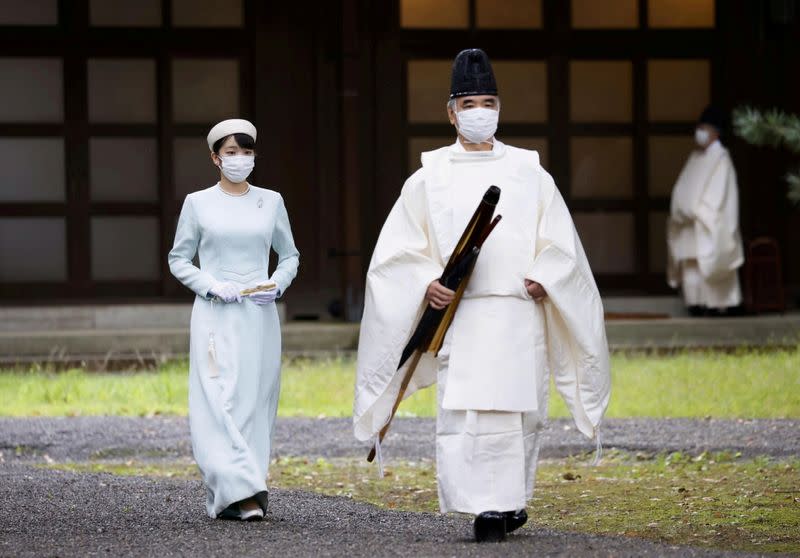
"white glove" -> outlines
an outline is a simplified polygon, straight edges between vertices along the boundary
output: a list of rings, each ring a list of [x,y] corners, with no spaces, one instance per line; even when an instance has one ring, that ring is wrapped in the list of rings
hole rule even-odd
[[[278,290],[277,288],[266,291],[261,291],[250,294],[248,297],[251,301],[258,305],[265,305],[271,303],[273,303],[280,294],[279,288]]]
[[[230,282],[216,282],[211,287],[208,292],[211,295],[217,297],[226,303],[239,302],[243,301],[240,293],[240,289],[234,284]]]

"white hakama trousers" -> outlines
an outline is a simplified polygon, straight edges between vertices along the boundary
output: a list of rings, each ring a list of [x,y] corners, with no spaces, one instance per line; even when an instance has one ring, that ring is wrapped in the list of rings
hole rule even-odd
[[[540,417],[546,415],[546,409],[542,412],[513,412],[442,409],[442,402],[446,388],[449,354],[449,346],[445,345],[439,355],[438,386],[438,407],[436,437],[437,481],[441,513],[460,512],[476,515],[486,511],[515,511],[525,508],[527,501],[533,493],[540,440],[540,433],[543,422]]]
[[[721,279],[710,281],[704,277],[701,273],[696,260],[692,259],[682,261],[680,266],[682,291],[686,306],[702,306],[721,309],[738,306],[742,300],[740,284],[737,271],[732,271],[724,275]]]

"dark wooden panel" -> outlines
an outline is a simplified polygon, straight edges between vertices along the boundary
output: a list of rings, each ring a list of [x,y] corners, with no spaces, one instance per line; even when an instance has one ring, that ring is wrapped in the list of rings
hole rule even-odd
[[[159,126],[156,124],[95,124],[89,123],[89,132],[90,136],[94,137],[98,136],[103,137],[156,137],[158,134]]]
[[[0,123],[0,136],[38,137],[59,137],[64,135],[66,127],[62,124],[38,123]]]
[[[163,205],[157,202],[91,202],[89,206],[89,212],[91,216],[98,216],[147,215],[159,216],[162,212]]]
[[[647,129],[648,109],[648,91],[647,58],[640,53],[634,55],[633,66],[633,100],[634,134],[633,149],[634,224],[635,258],[636,273],[641,279],[648,272],[649,264],[649,237],[650,233],[648,203],[648,177],[649,161]],[[640,0],[640,26],[646,22],[647,1]]]
[[[775,23],[770,16],[768,3],[755,0],[740,0],[733,2],[716,2],[721,31],[719,60],[720,64],[715,91],[724,110],[744,105],[766,108],[776,107],[789,112],[800,113],[800,72],[796,71],[800,57],[800,14],[796,9],[794,20],[784,24]],[[777,239],[784,257],[784,273],[791,304],[800,305],[800,258],[796,258],[798,233],[800,229],[800,211],[790,205],[785,196],[786,188],[783,177],[787,169],[796,164],[797,159],[784,151],[754,147],[735,137],[729,135],[727,140],[738,176],[740,196],[741,226],[745,240],[764,235]]]
[[[177,283],[170,273],[167,260],[167,255],[174,239],[176,218],[183,200],[176,200],[173,165],[173,138],[176,132],[172,117],[172,85],[169,56],[167,52],[162,52],[157,56],[156,69],[157,106],[158,122],[158,192],[160,208],[159,239],[161,279],[161,292],[166,296],[172,296],[178,293]],[[165,2],[164,11],[170,12],[161,16],[171,17],[171,12]]]
[[[571,58],[590,59],[627,58],[635,51],[651,57],[691,58],[696,57],[698,52],[710,52],[714,47],[716,39],[714,30],[574,30],[552,31],[544,30],[402,30],[398,39],[403,52],[414,58],[453,58],[458,51],[468,45],[479,45],[488,51],[493,59],[540,59],[549,57],[554,52],[561,52]],[[563,19],[563,14],[556,6],[555,16]]]
[[[69,43],[64,55],[65,158],[68,211],[67,218],[67,244],[68,282],[73,296],[84,296],[90,292],[91,246],[89,211],[88,87],[85,43],[76,40]],[[88,0],[76,0],[67,4],[62,15],[67,34],[73,37],[82,37],[86,35],[88,16]]]
[[[98,298],[104,298],[103,302],[128,302],[133,298],[149,297],[155,303],[160,293],[160,284],[156,281],[120,281],[116,282],[94,282],[83,287],[80,293],[76,291],[75,287],[69,284],[61,283],[32,282],[28,283],[0,283],[0,300],[4,304],[29,304],[37,302],[54,304],[55,303],[96,303]]]
[[[66,216],[69,212],[69,206],[64,203],[21,202],[23,203],[0,203],[0,217],[18,217],[41,216]]]
[[[323,280],[323,269],[329,262],[322,257],[330,240],[322,233],[331,231],[331,218],[327,214],[330,208],[320,204],[331,192],[321,193],[320,165],[326,165],[335,176],[326,176],[325,184],[335,192],[338,188],[336,161],[331,167],[331,157],[337,158],[337,131],[325,127],[319,116],[332,108],[324,102],[327,95],[336,103],[337,91],[331,78],[327,47],[339,48],[330,40],[331,26],[334,34],[338,19],[336,3],[318,7],[323,12],[317,17],[309,17],[307,6],[299,4],[268,4],[257,2],[254,7],[256,24],[255,49],[256,72],[253,85],[255,92],[255,123],[259,131],[258,147],[261,157],[255,176],[257,183],[280,192],[285,201],[296,243],[301,253],[301,270],[287,298],[290,313],[310,313],[309,305],[319,310],[318,294],[328,287]],[[325,22],[321,29],[316,26]],[[319,83],[324,75],[324,84]]]
[[[0,135],[26,137],[61,136],[65,137],[65,151],[67,196],[66,203],[0,203],[0,216],[66,216],[67,223],[68,282],[49,291],[51,298],[72,297],[79,301],[94,296],[183,296],[168,270],[166,255],[171,246],[180,201],[174,199],[172,139],[176,136],[205,136],[212,123],[174,126],[171,115],[172,100],[170,64],[173,57],[240,58],[242,64],[241,103],[243,116],[253,113],[253,52],[255,27],[248,15],[246,29],[170,29],[171,0],[162,0],[164,26],[155,29],[97,28],[88,26],[88,0],[60,0],[59,5],[59,25],[54,27],[4,27],[0,33],[0,48],[5,56],[55,56],[63,59],[65,120],[63,124],[15,123],[0,125]],[[92,282],[90,276],[90,217],[97,215],[152,215],[160,218],[159,259],[161,263],[161,281],[148,283],[126,282],[107,284]],[[88,124],[87,58],[108,58],[155,58],[157,65],[158,111],[158,124]],[[88,141],[90,136],[107,137],[157,137],[159,146],[158,177],[159,203],[90,203],[88,182],[89,166]],[[14,287],[6,292],[5,298],[36,296],[39,290]],[[252,13],[253,0],[244,0],[247,14]]]
[[[407,155],[407,141],[401,131],[405,125],[407,111],[405,89],[405,77],[406,65],[397,41],[393,40],[389,28],[396,26],[398,14],[396,3],[381,3],[381,10],[376,7],[375,16],[382,25],[381,34],[377,38],[374,67],[375,79],[374,130],[372,140],[377,147],[375,154],[375,172],[372,179],[374,195],[372,210],[365,207],[370,214],[369,230],[364,232],[371,238],[366,243],[370,254],[381,226],[398,196],[405,178]]]

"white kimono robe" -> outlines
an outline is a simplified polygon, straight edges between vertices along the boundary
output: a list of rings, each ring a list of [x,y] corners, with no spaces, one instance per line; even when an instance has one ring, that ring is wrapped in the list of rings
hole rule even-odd
[[[497,213],[504,216],[484,246],[438,359],[430,354],[423,355],[405,396],[438,381],[440,409],[437,424],[437,459],[441,510],[474,513],[522,509],[532,490],[539,431],[546,417],[547,391],[550,371],[554,374],[557,387],[570,408],[580,431],[592,438],[608,404],[610,387],[608,351],[600,297],[568,210],[550,175],[539,164],[538,153],[496,143],[492,152],[465,152],[459,144],[422,154],[423,167],[408,179],[382,230],[369,267],[364,312],[359,343],[354,408],[354,435],[361,440],[373,439],[388,419],[405,369],[396,370],[400,355],[424,307],[424,296],[429,283],[439,277],[462,232],[489,185],[502,189]],[[549,294],[545,302],[536,305],[524,287],[525,278],[540,282]]]
[[[704,306],[712,308],[725,308],[739,305],[742,299],[737,270],[744,262],[742,242],[739,227],[737,178],[729,153],[717,140],[703,151],[696,151],[691,154],[680,174],[672,193],[670,214],[667,225],[668,260],[667,271],[667,282],[674,288],[682,287],[683,295],[687,306]]]
[[[207,489],[207,514],[214,519],[232,503],[254,496],[266,508],[266,481],[280,385],[281,333],[276,304],[258,305],[246,298],[240,303],[212,302],[207,292],[215,281],[233,282],[242,289],[272,280],[284,294],[297,273],[299,260],[282,197],[276,192],[252,186],[244,196],[231,196],[216,186],[187,195],[180,215],[174,245],[169,255],[169,265],[174,276],[197,294],[191,315],[190,342],[189,415],[193,452]],[[278,264],[271,277],[268,270],[270,247],[278,254]],[[210,339],[213,334],[216,355],[212,358],[209,352]],[[192,264],[195,255],[199,256],[200,268]]]

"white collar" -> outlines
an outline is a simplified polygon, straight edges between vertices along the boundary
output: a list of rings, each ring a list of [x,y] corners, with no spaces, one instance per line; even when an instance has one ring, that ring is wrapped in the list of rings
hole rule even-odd
[[[718,153],[724,149],[719,139],[717,139],[704,150],[707,155],[713,155]]]
[[[455,143],[450,146],[449,155],[451,161],[469,161],[474,162],[477,160],[492,160],[502,157],[506,151],[506,146],[495,137],[492,146],[492,150],[486,151],[467,151],[457,137]]]
[[[220,181],[216,185],[218,190],[224,194],[231,197],[242,197],[248,194],[251,190],[251,185],[247,182],[247,188],[244,192],[237,194],[226,191],[222,186]]]

